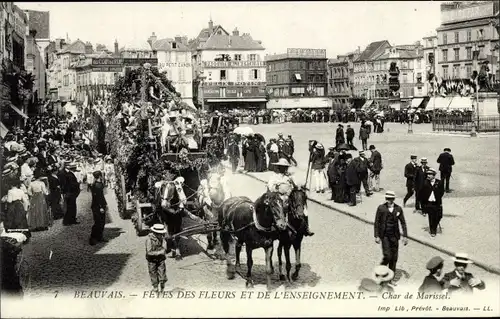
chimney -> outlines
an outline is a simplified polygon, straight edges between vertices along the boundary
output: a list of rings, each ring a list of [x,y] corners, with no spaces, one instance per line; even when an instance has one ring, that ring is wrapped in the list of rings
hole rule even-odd
[[[117,39],[115,39],[114,46],[114,55],[117,56],[119,55],[119,45]]]
[[[208,27],[209,25],[209,31],[212,32],[213,31],[213,27],[214,27],[212,19],[210,19],[209,22]]]
[[[155,32],[152,32],[152,34],[148,39],[147,41],[151,47],[152,48],[153,43],[156,42],[157,38],[157,35],[156,37]]]
[[[176,43],[182,43],[182,38],[179,36],[175,36],[175,38],[174,38]]]
[[[93,53],[93,47],[91,43],[89,42],[88,41],[85,45],[85,54],[89,54]]]
[[[232,36],[239,36],[239,32],[237,28],[234,29],[232,34],[234,35]]]
[[[188,37],[187,36],[183,36],[181,40],[181,42],[185,45],[189,44],[188,43]]]

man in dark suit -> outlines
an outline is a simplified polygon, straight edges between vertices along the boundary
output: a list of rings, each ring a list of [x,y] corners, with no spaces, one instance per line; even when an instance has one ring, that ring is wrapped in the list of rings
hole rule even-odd
[[[107,242],[103,237],[103,235],[105,224],[107,207],[107,203],[104,194],[104,189],[103,176],[101,171],[97,171],[93,172],[94,182],[90,187],[91,192],[92,196],[91,208],[93,216],[94,222],[91,233],[89,241],[89,245],[94,245],[100,242]]]
[[[344,125],[339,124],[337,129],[336,131],[336,135],[335,139],[336,141],[336,145],[337,145],[345,143],[344,133],[343,126]]]
[[[234,136],[231,136],[229,142],[227,153],[228,156],[231,163],[232,168],[232,172],[235,173],[238,165],[240,156],[240,152],[239,147],[235,140]]]
[[[64,198],[65,196],[66,208],[66,212],[63,221],[63,225],[66,226],[75,224],[79,224],[76,218],[77,212],[77,207],[76,200],[79,195],[80,191],[80,185],[74,173],[76,170],[76,164],[71,163],[65,168],[64,179],[64,183],[62,183]]]
[[[369,161],[369,168],[371,172],[370,175],[370,186],[373,191],[378,192],[380,189],[380,173],[383,167],[381,154],[377,151],[375,146],[374,145],[370,145],[369,149],[371,153],[371,155]]]
[[[449,183],[450,181],[452,171],[452,167],[455,163],[453,155],[451,153],[451,149],[449,148],[444,148],[444,152],[440,154],[436,162],[440,164],[439,168],[441,181],[444,181],[445,185],[445,190],[448,194],[450,191]]]
[[[441,278],[442,270],[444,265],[444,261],[440,256],[435,256],[427,263],[426,267],[430,272],[428,276],[426,276],[422,284],[419,288],[419,292],[430,293],[438,293],[443,290],[444,282]]]
[[[396,264],[398,259],[399,241],[401,238],[404,245],[407,245],[407,227],[402,208],[398,205],[394,203],[395,197],[395,193],[391,191],[386,191],[385,196],[386,202],[378,206],[374,224],[374,232],[375,242],[382,245],[383,259],[381,264],[389,267],[392,271],[396,272]],[[403,231],[403,236],[400,235],[399,223]]]
[[[361,125],[359,133],[359,139],[361,140],[362,144],[362,149],[364,150],[368,150],[368,147],[367,142],[369,138],[369,133],[368,126],[366,125]]]
[[[358,190],[360,182],[356,162],[352,158],[352,154],[346,154],[345,156],[347,165],[345,174],[346,178],[346,184],[348,189],[349,199],[349,206],[356,206],[356,194]]]
[[[411,155],[410,158],[411,159],[410,163],[406,164],[404,171],[404,176],[406,179],[406,183],[407,193],[404,198],[403,200],[403,204],[404,208],[406,206],[406,202],[413,196],[415,187],[415,178],[416,172],[418,168],[417,161],[417,156],[415,155]],[[417,198],[415,202],[418,202]]]
[[[347,144],[353,146],[353,140],[355,136],[355,132],[353,128],[349,125],[347,125],[346,134]]]
[[[416,200],[415,206],[415,210],[421,213],[421,204],[419,194],[420,190],[422,187],[427,177],[426,173],[428,169],[429,168],[427,164],[428,162],[426,158],[421,158],[421,164],[417,169],[415,173],[415,179],[414,184]]]
[[[358,173],[360,183],[358,183],[358,193],[360,190],[361,183],[362,184],[365,191],[367,197],[371,196],[373,194],[370,190],[368,183],[368,172],[369,162],[364,151],[359,151],[359,157],[356,158],[352,161],[356,162],[355,166],[356,166]]]
[[[443,183],[439,180],[435,178],[436,172],[434,169],[430,168],[426,171],[427,176],[427,180],[423,183],[422,187],[419,191],[418,196],[422,207],[423,215],[428,215],[430,233],[432,237],[435,237],[437,232],[437,228],[441,220],[443,211],[442,206],[442,198],[444,194],[444,190]]]

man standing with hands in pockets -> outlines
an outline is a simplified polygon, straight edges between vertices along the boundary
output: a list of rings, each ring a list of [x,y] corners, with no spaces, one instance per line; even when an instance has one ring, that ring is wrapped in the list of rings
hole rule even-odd
[[[402,207],[394,203],[395,197],[394,191],[386,191],[385,196],[386,202],[378,206],[375,219],[374,230],[375,242],[382,245],[383,258],[381,264],[389,267],[392,271],[396,272],[396,264],[398,259],[399,241],[401,238],[404,245],[407,245],[407,228]],[[399,224],[400,222],[403,232],[403,237],[400,233]],[[396,284],[393,281],[392,284]]]

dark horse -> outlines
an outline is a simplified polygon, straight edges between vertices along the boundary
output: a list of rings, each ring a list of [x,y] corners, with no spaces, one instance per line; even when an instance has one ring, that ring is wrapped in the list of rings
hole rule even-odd
[[[307,208],[307,197],[305,187],[295,187],[292,191],[289,197],[289,209],[287,215],[288,230],[280,233],[279,238],[278,252],[279,272],[280,280],[285,280],[289,283],[298,278],[301,267],[300,254],[301,256],[301,245],[306,229],[305,212]],[[295,270],[291,277],[290,276],[291,267],[290,256],[290,249],[292,245],[294,247],[296,260]],[[282,271],[282,255],[284,249],[286,266],[286,278]]]
[[[257,248],[261,248],[265,249],[266,261],[267,289],[271,289],[271,276],[273,272],[272,262],[273,244],[274,240],[278,239],[279,233],[287,228],[286,218],[283,207],[283,202],[278,194],[268,192],[259,197],[254,203],[247,197],[232,197],[223,202],[218,217],[221,230],[220,236],[225,255],[227,266],[227,273],[228,279],[234,279],[235,275],[236,269],[240,267],[240,256],[242,245],[245,244],[247,256],[247,270],[246,287],[249,288],[253,287],[253,281],[251,272],[253,264],[252,251]],[[233,264],[229,256],[230,246],[233,236],[236,237],[235,253],[236,257],[236,268]]]

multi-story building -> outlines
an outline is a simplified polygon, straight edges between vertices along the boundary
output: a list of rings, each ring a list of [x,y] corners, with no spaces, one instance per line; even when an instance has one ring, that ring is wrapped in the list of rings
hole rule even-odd
[[[203,29],[197,37],[189,42],[189,46],[192,51],[193,75],[193,99],[195,103],[209,109],[258,108],[266,108],[266,71],[264,57],[264,48],[261,42],[253,39],[248,33],[240,34],[236,28],[231,34],[219,25],[215,26],[210,19],[208,28]]]
[[[188,46],[188,41],[187,37],[183,37],[177,36],[174,38],[157,39],[157,38],[154,32],[148,40],[148,42],[152,50],[156,52],[158,60],[158,67],[160,72],[164,72],[169,80],[171,80],[177,92],[181,94],[182,101],[193,107],[193,77],[192,57],[190,48]]]
[[[89,42],[85,43],[78,39],[78,40],[68,45],[63,45],[63,49],[54,53],[54,59],[47,72],[49,80],[49,90],[52,100],[59,100],[62,102],[66,102],[75,99],[77,91],[76,74],[75,68],[71,67],[72,63],[79,61],[81,55],[89,54],[93,53],[93,46]]]
[[[25,69],[26,53],[25,54],[26,39],[26,35],[28,28],[28,21],[24,12],[12,2],[0,2],[0,61],[8,73],[22,74]],[[3,124],[8,127],[17,126],[23,126],[27,118],[28,98],[23,98],[13,102],[10,95],[12,84],[5,82],[0,74],[0,104],[2,116],[1,120]]]
[[[479,71],[479,64],[485,61],[489,62],[492,74],[496,79],[500,79],[498,66],[499,62],[499,35],[498,30],[495,26],[498,24],[499,14],[499,1],[471,1],[463,2],[457,1],[455,2],[445,3],[441,5],[441,25],[437,29],[438,42],[437,55],[438,70],[437,71],[438,76],[444,79],[457,80],[469,79],[474,70]]]
[[[328,91],[327,66],[326,49],[306,49],[288,48],[287,53],[281,54],[269,55],[265,58],[267,66],[267,86],[270,98],[268,104],[268,108],[332,108],[331,101],[327,97]]]
[[[380,63],[375,71],[374,58],[379,56],[385,53],[387,49],[391,47],[390,43],[386,40],[381,41],[373,42],[372,41],[353,63],[353,76],[354,80],[352,104],[356,108],[367,106],[372,104],[376,95],[377,90],[382,90],[386,89],[384,84],[380,77],[383,74],[387,74],[388,66],[382,71]],[[377,86],[377,74],[379,78],[379,82]]]
[[[351,91],[349,83],[349,75],[348,62],[347,58],[343,57],[337,56],[337,59],[328,59],[328,95],[332,100],[332,104],[334,109],[342,109],[346,107],[349,102],[351,95]]]
[[[36,41],[35,41],[41,55],[42,61],[47,69],[46,50],[50,43],[50,12],[46,11],[24,10],[24,11],[28,18],[29,24],[29,29],[35,31],[34,37]]]
[[[26,45],[25,50],[26,54],[25,67],[27,72],[32,74],[34,79],[34,83],[33,92],[35,101],[39,100],[44,100],[46,93],[46,70],[43,56],[44,56],[43,52],[44,51],[40,52],[40,48],[37,44],[36,37],[36,31],[31,29],[30,30],[26,37]]]

